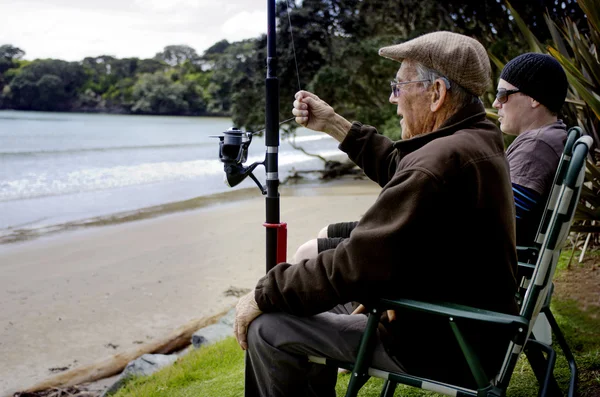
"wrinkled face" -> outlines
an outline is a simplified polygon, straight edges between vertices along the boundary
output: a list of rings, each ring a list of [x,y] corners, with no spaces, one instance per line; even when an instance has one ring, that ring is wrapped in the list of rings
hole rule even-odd
[[[400,123],[402,130],[402,139],[405,140],[429,132],[427,129],[428,121],[432,115],[430,108],[430,95],[428,95],[429,90],[424,85],[424,83],[411,83],[400,86],[400,91],[398,96],[390,95],[389,101],[393,104],[397,105],[397,114],[401,118]],[[414,63],[409,60],[404,60],[396,76],[396,82],[405,82],[419,80]]]
[[[498,109],[498,113],[500,125],[502,132],[509,135],[518,135],[527,130],[532,114],[532,98],[520,92],[508,95],[505,103],[500,103],[497,98],[493,104],[494,108]],[[498,91],[507,90],[517,90],[515,86],[500,78],[497,88]]]

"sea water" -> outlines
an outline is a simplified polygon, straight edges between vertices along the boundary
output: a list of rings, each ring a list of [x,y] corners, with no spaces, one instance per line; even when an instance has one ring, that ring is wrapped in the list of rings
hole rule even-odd
[[[232,190],[223,183],[223,165],[218,159],[218,140],[209,136],[219,134],[232,126],[231,120],[226,118],[142,116],[5,111],[0,111],[0,241],[12,241],[7,236],[38,230],[51,230],[53,226],[93,219]],[[321,161],[292,148],[287,140],[282,140],[279,153],[280,180],[292,169],[319,169],[324,166]],[[300,128],[294,141],[308,152],[330,158],[340,154],[336,141],[324,134]],[[263,161],[265,154],[264,139],[256,136],[251,143],[247,164]],[[234,189],[252,188],[255,184],[248,178]],[[254,173],[264,183],[264,167],[258,167]]]

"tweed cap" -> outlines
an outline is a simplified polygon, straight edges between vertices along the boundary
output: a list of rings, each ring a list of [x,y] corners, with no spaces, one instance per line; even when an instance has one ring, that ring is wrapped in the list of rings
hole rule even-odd
[[[405,59],[410,59],[418,62],[431,69],[441,73],[476,96],[482,96],[491,84],[491,71],[490,62],[485,48],[475,39],[456,33],[441,31],[423,35],[400,44],[384,47],[379,50],[380,56],[401,62]]]
[[[503,69],[500,78],[517,87],[520,91],[541,103],[553,112],[559,112],[565,101],[568,88],[568,81],[564,70],[558,61],[549,55],[536,53],[525,53],[508,62]]]

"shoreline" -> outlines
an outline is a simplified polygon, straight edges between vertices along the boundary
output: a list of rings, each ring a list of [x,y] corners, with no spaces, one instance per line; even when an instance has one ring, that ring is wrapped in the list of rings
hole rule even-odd
[[[3,303],[0,321],[0,395],[28,387],[54,374],[56,370],[81,368],[103,358],[149,344],[181,325],[198,318],[209,317],[236,303],[238,298],[226,292],[232,289],[252,289],[265,270],[264,217],[265,199],[254,189],[244,193],[227,192],[228,201],[212,203],[190,210],[166,213],[162,216],[113,224],[105,227],[89,227],[36,239],[0,246],[0,299]],[[374,202],[380,190],[379,186],[368,180],[338,180],[332,182],[281,187],[281,220],[288,224],[288,259],[300,244],[311,238],[327,223],[358,219]],[[231,199],[231,193],[240,198]]]
[[[171,202],[147,207],[88,218],[34,228],[14,227],[0,230],[0,249],[4,246],[30,241],[59,233],[103,226],[109,226],[149,219],[176,213],[195,210],[220,205],[225,205],[245,200],[250,200],[256,197],[261,197],[255,186],[246,188],[216,193],[184,200]],[[352,183],[349,176],[331,181],[309,180],[301,180],[290,184],[280,185],[279,189],[281,197],[295,195],[294,191],[304,191],[311,188],[339,184]]]

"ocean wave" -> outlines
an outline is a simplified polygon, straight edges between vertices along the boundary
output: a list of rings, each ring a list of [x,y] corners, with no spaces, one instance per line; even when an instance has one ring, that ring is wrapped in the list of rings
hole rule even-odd
[[[332,140],[333,138],[328,135],[323,133],[323,134],[314,135],[302,136],[298,136],[290,138],[285,138],[281,140],[285,141],[290,141],[293,143],[299,143],[327,139]]]
[[[141,151],[171,149],[189,149],[210,147],[216,145],[216,141],[212,140],[201,142],[163,144],[149,145],[135,145],[115,146],[93,147],[79,148],[57,149],[23,150],[18,149],[10,150],[0,150],[0,157],[7,157],[11,158],[22,157],[47,156],[56,156],[73,155],[89,153],[101,153],[125,151]],[[293,143],[302,143],[315,141],[332,138],[325,134],[317,134],[319,135],[297,136],[294,138],[288,138],[282,139],[283,142],[290,141]]]
[[[223,172],[223,164],[218,160],[195,160],[193,161],[146,163],[137,165],[100,168],[87,168],[58,175],[49,172],[45,172],[25,174],[22,178],[0,182],[0,202],[69,194],[92,191],[111,189],[169,181],[188,180],[196,178],[211,177],[222,178]],[[284,167],[297,164],[314,159],[301,153],[286,153],[279,156],[279,166]],[[327,157],[339,154],[338,150],[332,150],[319,153],[320,156]],[[263,161],[265,157],[251,156],[246,164]]]
[[[78,148],[54,150],[50,149],[26,151],[19,151],[18,149],[14,151],[0,151],[0,157],[4,156],[9,157],[17,157],[21,156],[25,157],[29,156],[60,155],[70,155],[83,153],[98,152],[124,151],[141,150],[173,149],[188,148],[200,148],[214,145],[214,142],[204,142],[202,143],[185,143],[177,144],[155,145],[142,145],[106,147],[88,148]]]

